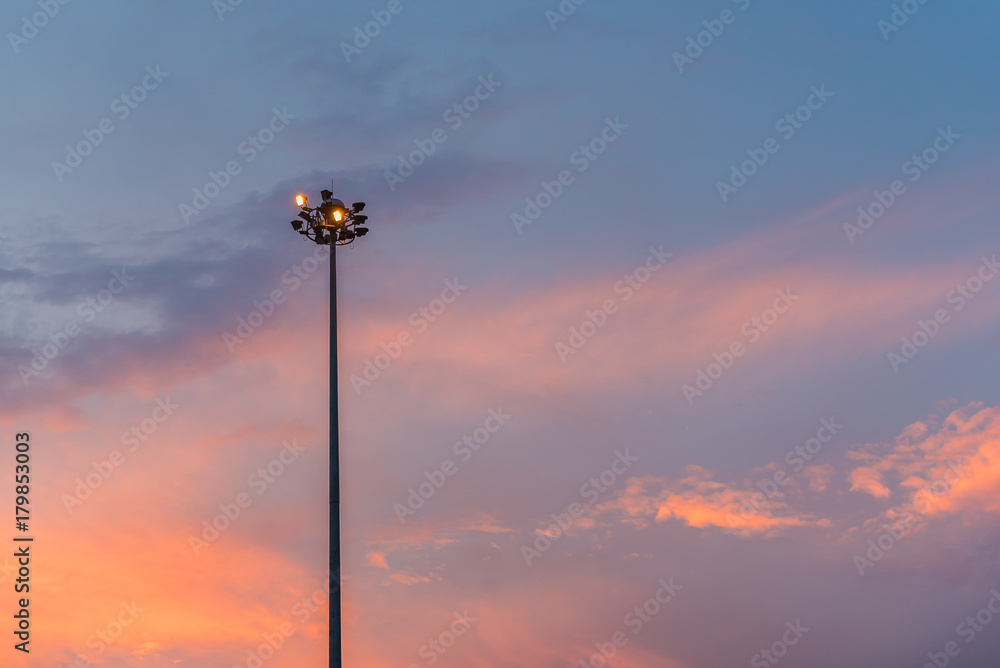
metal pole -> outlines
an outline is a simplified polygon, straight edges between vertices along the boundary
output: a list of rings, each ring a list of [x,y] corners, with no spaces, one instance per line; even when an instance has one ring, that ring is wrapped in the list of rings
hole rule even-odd
[[[330,253],[330,391],[329,419],[330,439],[330,499],[329,602],[329,668],[342,668],[341,606],[340,539],[339,438],[337,326],[336,245],[331,242]]]

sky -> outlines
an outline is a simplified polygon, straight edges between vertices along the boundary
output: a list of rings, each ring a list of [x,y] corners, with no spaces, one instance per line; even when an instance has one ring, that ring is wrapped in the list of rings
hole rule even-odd
[[[296,192],[367,202],[371,234],[337,253],[343,569],[334,579],[343,598],[344,665],[359,668],[636,668],[993,666],[1000,651],[1000,398],[1000,291],[998,77],[1000,6],[993,2],[587,1],[285,3],[19,0],[2,5],[3,158],[0,162],[0,429],[4,499],[14,505],[17,433],[30,435],[29,531],[30,542],[30,654],[16,649],[8,620],[2,665],[127,668],[283,668],[327,665],[329,255],[290,230]],[[14,540],[0,558],[5,619],[21,610]]]

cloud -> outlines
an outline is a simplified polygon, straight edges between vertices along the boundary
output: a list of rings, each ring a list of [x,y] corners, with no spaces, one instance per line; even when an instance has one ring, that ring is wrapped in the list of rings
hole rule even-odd
[[[386,569],[390,569],[386,562],[384,554],[377,552],[368,552],[367,559],[370,564],[379,568]]]
[[[651,524],[676,520],[695,528],[722,528],[744,536],[757,535],[774,536],[785,528],[817,525],[826,526],[828,522],[797,511],[788,504],[782,492],[777,491],[770,498],[752,484],[739,486],[718,482],[712,479],[712,472],[702,466],[693,465],[686,467],[684,476],[675,480],[650,476],[630,479],[623,494],[594,508],[594,515],[611,515],[613,521],[631,524],[641,529],[648,528]]]
[[[937,516],[960,515],[964,521],[972,521],[975,517],[1000,515],[1000,501],[995,493],[1000,486],[1000,407],[984,408],[981,403],[972,403],[948,413],[940,422],[933,419],[913,423],[903,430],[893,444],[869,444],[848,453],[848,460],[861,463],[850,471],[851,490],[869,494],[878,499],[903,498],[875,519],[896,519],[910,515],[926,518]]]

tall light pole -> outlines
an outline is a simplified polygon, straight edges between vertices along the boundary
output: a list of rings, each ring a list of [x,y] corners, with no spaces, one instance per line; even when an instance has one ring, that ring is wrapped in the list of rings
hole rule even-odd
[[[294,200],[300,208],[299,219],[291,221],[292,228],[318,245],[330,245],[330,391],[329,395],[330,481],[329,594],[329,668],[342,668],[342,650],[340,570],[339,418],[338,393],[336,247],[351,244],[368,233],[367,216],[360,214],[366,204],[362,202],[354,203],[349,210],[340,199],[334,199],[331,190],[321,190],[322,204],[313,208],[308,207],[308,198],[300,193]]]

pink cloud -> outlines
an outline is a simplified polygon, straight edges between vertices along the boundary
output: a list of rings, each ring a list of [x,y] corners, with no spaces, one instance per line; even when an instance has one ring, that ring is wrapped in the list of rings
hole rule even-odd
[[[878,498],[892,498],[897,493],[904,498],[884,513],[883,517],[895,520],[909,515],[925,518],[941,515],[961,515],[967,517],[1000,514],[1000,505],[996,493],[1000,485],[1000,407],[985,408],[979,403],[973,403],[951,412],[938,424],[921,421],[909,425],[891,445],[867,445],[850,453],[850,460],[863,463],[850,471],[851,489],[867,493]]]

